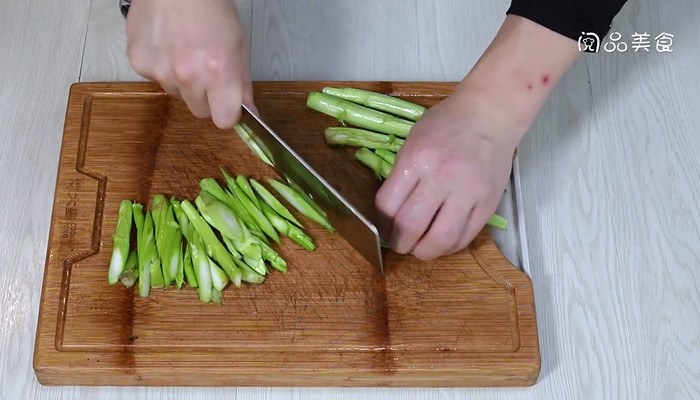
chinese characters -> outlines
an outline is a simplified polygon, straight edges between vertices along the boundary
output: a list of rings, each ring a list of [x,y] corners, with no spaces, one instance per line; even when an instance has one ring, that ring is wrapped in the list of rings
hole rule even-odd
[[[648,53],[654,50],[660,53],[673,52],[672,48],[674,35],[667,32],[663,32],[658,34],[652,38],[652,34],[645,32],[635,32],[630,35],[629,42],[623,39],[623,35],[619,32],[610,32],[608,39],[602,46],[598,37],[595,33],[590,32],[588,33],[583,32],[579,38],[579,51],[595,53],[599,52],[602,47],[603,51],[608,53],[617,52],[623,53],[628,51],[633,52],[644,52]]]

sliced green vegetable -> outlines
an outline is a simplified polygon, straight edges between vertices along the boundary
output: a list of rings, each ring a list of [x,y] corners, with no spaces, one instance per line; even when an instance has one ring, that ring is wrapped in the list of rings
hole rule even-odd
[[[285,176],[286,184],[297,192],[296,194],[301,197],[302,200],[313,208],[320,215],[327,220],[327,213],[317,204],[315,200],[297,184],[289,176]]]
[[[239,198],[232,193],[233,188],[237,186],[237,181],[222,168],[221,170],[224,176],[228,189],[224,190],[216,183],[205,182],[203,189],[206,188],[206,190],[218,193],[217,198],[225,203],[228,207],[232,209],[237,216],[242,220],[249,232],[266,242],[268,240],[265,234],[261,228],[256,222],[252,215],[246,210],[246,208]],[[225,196],[225,200],[221,200],[218,196]]]
[[[373,109],[393,114],[416,122],[426,111],[426,107],[392,96],[373,91],[348,87],[339,88],[333,87],[325,87],[322,91],[327,94],[342,98],[349,101],[366,106]]]
[[[151,288],[162,288],[166,287],[163,276],[163,270],[156,246],[154,224],[151,212],[146,210],[144,222],[144,231],[148,233],[149,240],[147,244],[147,248],[146,253],[149,258],[147,261],[149,263],[150,271],[150,280]]]
[[[240,287],[241,281],[241,272],[237,267],[231,254],[218,239],[212,229],[204,218],[200,214],[192,203],[185,199],[181,203],[182,208],[194,228],[192,231],[196,231],[201,237],[208,256],[217,261],[222,268],[227,274],[236,287]],[[202,282],[198,276],[198,282],[201,288]],[[195,263],[195,269],[198,267]]]
[[[346,122],[357,127],[404,138],[408,136],[412,127],[414,122],[363,106],[343,99],[320,92],[311,92],[307,98],[307,106],[312,109],[338,119],[342,123]]]
[[[252,269],[242,260],[236,260],[237,265],[241,269],[242,273],[242,277],[243,281],[254,284],[259,284],[265,281],[265,275],[260,274],[256,272]]]
[[[135,284],[138,279],[139,271],[138,264],[138,260],[136,251],[132,250],[129,254],[125,263],[124,269],[119,278],[119,281],[126,287],[130,288]]]
[[[225,288],[229,281],[228,277],[222,269],[211,259],[209,259],[210,270],[212,278],[212,284],[215,289],[220,292]]]
[[[288,237],[297,243],[305,249],[309,251],[313,251],[316,248],[311,237],[310,237],[295,225],[278,215],[267,203],[261,204],[263,211],[278,232]]]
[[[242,175],[238,174],[236,178],[236,182],[239,188],[246,194],[247,198],[251,201],[259,208],[259,201],[253,190],[250,185],[248,179]]]
[[[277,193],[278,193],[299,212],[320,225],[332,233],[336,231],[330,224],[328,220],[322,215],[318,213],[316,209],[312,206],[300,196],[299,192],[281,182],[271,178],[267,181]]]
[[[150,263],[147,261],[151,258],[147,255],[148,249],[148,245],[153,237],[152,230],[146,231],[144,210],[142,204],[134,202],[132,206],[133,215],[137,233],[137,254],[139,269],[139,279],[138,283],[139,289],[139,296],[144,297],[148,297],[150,290]]]
[[[231,187],[234,195],[243,205],[245,209],[267,236],[277,243],[280,242],[279,236],[270,222],[255,203],[248,198],[243,189],[236,184]]]
[[[271,166],[275,166],[267,155],[253,138],[251,135],[250,130],[245,124],[239,123],[234,126],[234,130],[238,133],[239,136],[243,141],[253,152],[256,155],[264,162]]]
[[[242,256],[238,250],[236,249],[236,245],[232,239],[226,236],[222,235],[222,240],[229,251],[233,257],[233,258],[237,259],[241,259],[243,257]]]
[[[201,241],[201,239],[197,230],[193,229],[190,233],[191,239],[188,243],[190,247],[193,265],[195,272],[198,285],[198,292],[200,301],[206,303],[212,301],[212,293],[213,285],[211,272],[211,268],[209,264],[209,258],[206,253],[205,247]]]
[[[392,165],[370,150],[366,148],[359,148],[355,153],[355,158],[363,164],[374,171],[375,175],[379,178],[387,179],[392,169]]]
[[[263,259],[269,262],[272,267],[278,270],[283,272],[287,272],[287,263],[273,248],[268,245],[264,243],[260,243],[262,254]]]
[[[376,149],[377,150],[374,150],[375,154],[376,154],[393,167],[394,163],[395,163],[396,155],[395,153],[387,150],[380,149]]]
[[[192,261],[191,252],[189,244],[185,247],[184,258],[184,276],[187,282],[188,286],[194,288],[198,288],[198,283]]]
[[[245,256],[243,260],[246,265],[247,265],[253,270],[257,273],[261,275],[266,275],[268,272],[267,268],[263,259],[262,258],[256,259],[250,258]]]
[[[250,183],[252,187],[257,194],[262,200],[265,203],[273,209],[277,214],[298,226],[299,228],[303,228],[303,226],[283,204],[259,182],[257,180],[251,178]],[[263,210],[261,204],[261,210]]]
[[[131,201],[127,200],[123,200],[120,204],[118,215],[117,225],[113,237],[113,249],[110,262],[108,277],[108,282],[112,285],[116,284],[125,267],[126,262],[129,255],[131,230],[133,218],[133,207]]]

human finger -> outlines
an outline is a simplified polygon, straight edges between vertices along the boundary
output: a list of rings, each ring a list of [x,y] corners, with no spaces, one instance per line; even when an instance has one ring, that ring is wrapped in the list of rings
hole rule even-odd
[[[426,231],[431,223],[444,200],[444,196],[441,196],[434,184],[420,181],[416,187],[400,207],[393,221],[390,243],[392,249],[398,253],[403,254],[409,253]]]
[[[486,224],[490,216],[494,211],[489,207],[487,207],[483,204],[477,204],[470,212],[459,239],[454,246],[448,250],[448,254],[452,254],[462,250],[468,246],[476,237]]]
[[[242,93],[240,86],[236,83],[231,83],[220,87],[214,87],[207,92],[207,96],[212,119],[215,125],[221,129],[227,129],[233,127],[239,120],[241,115]]]
[[[413,250],[413,255],[422,260],[430,260],[445,255],[459,241],[466,226],[469,214],[472,208],[471,204],[464,199],[454,195],[448,197],[438,212],[433,222],[430,226],[428,230],[418,242]]]
[[[206,92],[203,88],[195,86],[181,88],[181,97],[195,117],[200,118],[205,118],[211,116],[211,112]]]
[[[375,195],[375,205],[378,212],[378,229],[383,237],[388,238],[392,235],[393,223],[395,218],[401,207],[409,196],[414,190],[418,183],[418,172],[412,169],[414,168],[403,166],[408,163],[402,163],[400,153],[389,176],[383,183]]]

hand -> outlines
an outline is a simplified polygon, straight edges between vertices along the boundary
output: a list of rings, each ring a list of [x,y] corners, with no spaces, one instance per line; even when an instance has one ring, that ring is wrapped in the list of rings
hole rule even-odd
[[[136,0],[132,2],[126,23],[127,53],[134,71],[144,77],[156,81],[171,95],[182,98],[194,115],[199,118],[211,117],[218,128],[229,128],[239,121],[242,103],[254,107],[252,86],[249,74],[249,44],[244,29],[240,23],[235,5],[232,0]]]
[[[391,174],[377,193],[376,204],[380,212],[388,221],[389,240],[391,248],[400,254],[411,253],[419,259],[428,260],[456,252],[466,247],[484,226],[499,204],[511,170],[513,153],[523,128],[504,123],[508,118],[508,111],[487,98],[477,89],[464,89],[429,109],[414,126],[397,158]]]

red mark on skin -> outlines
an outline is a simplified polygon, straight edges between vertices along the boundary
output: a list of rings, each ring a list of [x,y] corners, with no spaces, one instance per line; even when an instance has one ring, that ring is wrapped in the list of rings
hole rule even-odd
[[[542,81],[543,85],[547,85],[550,79],[549,74],[545,74],[542,79]]]
[[[527,86],[528,90],[532,90],[533,89],[533,85],[532,84],[528,84]]]

